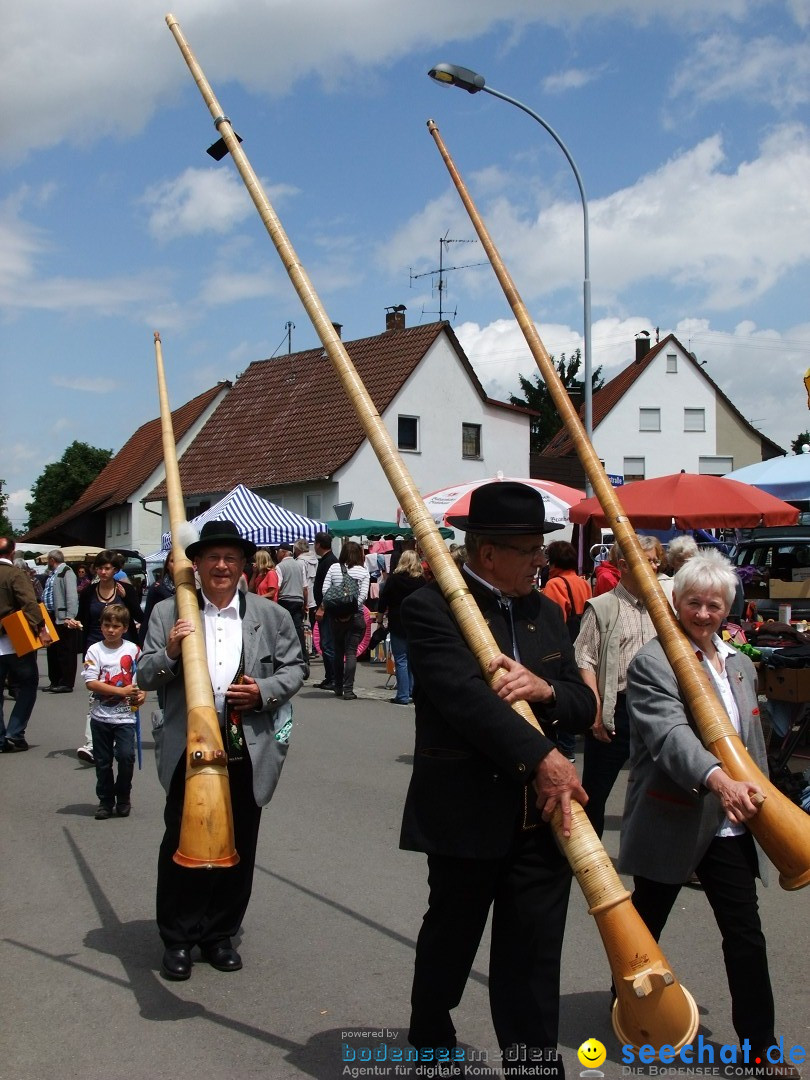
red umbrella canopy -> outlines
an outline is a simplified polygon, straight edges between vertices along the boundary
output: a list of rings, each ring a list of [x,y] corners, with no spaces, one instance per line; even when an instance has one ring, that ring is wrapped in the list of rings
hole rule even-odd
[[[751,485],[717,476],[679,473],[635,482],[615,489],[617,496],[634,528],[666,529],[672,527],[683,529],[734,527],[776,526],[797,524],[799,512],[796,508]],[[573,523],[584,524],[591,520],[595,525],[606,526],[606,518],[597,498],[591,497],[570,508],[569,517]]]

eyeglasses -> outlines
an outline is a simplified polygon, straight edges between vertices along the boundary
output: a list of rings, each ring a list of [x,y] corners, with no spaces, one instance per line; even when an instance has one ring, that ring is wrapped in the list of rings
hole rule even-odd
[[[544,544],[534,546],[527,548],[505,542],[498,542],[493,545],[499,548],[505,548],[516,552],[524,558],[533,560],[537,559],[545,552],[546,548]]]

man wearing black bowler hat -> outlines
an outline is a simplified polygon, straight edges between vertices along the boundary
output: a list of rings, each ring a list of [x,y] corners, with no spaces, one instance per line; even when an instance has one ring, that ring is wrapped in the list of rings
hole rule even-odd
[[[560,960],[571,874],[546,822],[559,804],[565,832],[570,828],[571,800],[588,801],[572,764],[556,749],[554,731],[584,732],[593,724],[595,697],[580,677],[560,608],[534,589],[534,579],[542,560],[544,534],[560,526],[546,524],[542,496],[528,485],[502,480],[474,490],[468,516],[448,519],[449,525],[466,531],[467,560],[462,574],[502,652],[489,667],[507,670],[496,691],[490,687],[437,586],[429,585],[406,599],[401,608],[415,680],[416,732],[413,773],[405,805],[400,847],[428,853],[429,904],[417,942],[409,1041],[419,1049],[433,1048],[434,1058],[460,1055],[450,1014],[461,998],[491,907],[493,914],[488,987],[493,1020],[506,1076],[564,1076],[562,1061],[557,1059]],[[546,734],[529,725],[509,704],[519,700],[528,702]]]
[[[153,607],[137,675],[138,686],[147,690],[165,687],[163,723],[154,733],[159,778],[167,792],[164,835],[159,854],[156,904],[158,928],[165,947],[161,970],[166,979],[186,980],[192,971],[191,949],[198,944],[204,959],[220,971],[238,971],[243,963],[231,940],[239,930],[250,897],[261,811],[273,794],[287,749],[292,719],[290,700],[304,683],[304,668],[299,641],[290,614],[275,604],[237,588],[248,558],[255,554],[256,546],[242,538],[232,521],[215,521],[204,524],[199,539],[185,548],[200,577],[199,599],[209,672],[226,750],[238,865],[229,868],[187,869],[172,861],[179,842],[185,786],[186,700],[181,658],[181,641],[194,630],[192,622],[178,618],[174,596]]]

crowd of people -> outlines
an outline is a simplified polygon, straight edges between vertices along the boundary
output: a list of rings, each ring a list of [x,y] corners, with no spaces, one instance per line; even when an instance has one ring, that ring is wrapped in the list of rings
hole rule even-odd
[[[292,723],[291,701],[309,679],[310,663],[320,655],[325,677],[312,688],[354,702],[358,654],[367,640],[385,638],[397,684],[392,703],[415,708],[414,768],[404,805],[400,847],[427,855],[428,906],[417,937],[408,1038],[413,1047],[453,1066],[458,1045],[452,1012],[460,1003],[490,912],[489,996],[505,1076],[565,1075],[558,1044],[561,953],[572,874],[549,824],[559,814],[563,836],[570,835],[574,802],[580,804],[601,837],[608,798],[623,766],[630,761],[626,801],[621,823],[619,869],[633,879],[633,904],[657,940],[683,885],[698,882],[711,906],[722,940],[735,1032],[763,1058],[758,1075],[799,1077],[795,1067],[763,1059],[777,1038],[766,947],[757,907],[756,878],[764,876],[764,858],[744,824],[755,816],[762,793],[756,780],[735,780],[696,734],[689,710],[646,608],[645,595],[618,543],[590,581],[578,572],[577,551],[566,541],[544,541],[558,527],[546,521],[542,497],[527,485],[505,481],[477,488],[465,514],[448,522],[464,533],[464,546],[452,553],[499,650],[484,670],[414,543],[363,546],[347,539],[336,553],[329,533],[258,551],[230,521],[208,522],[186,552],[195,567],[205,654],[229,782],[239,866],[197,872],[173,860],[180,841],[186,779],[187,738],[183,646],[196,624],[178,613],[171,555],[141,604],[132,586],[116,574],[114,552],[102,552],[80,579],[54,549],[41,600],[60,636],[51,642],[32,581],[14,561],[14,543],[0,538],[0,618],[18,610],[47,650],[48,693],[73,692],[78,654],[90,703],[82,757],[96,765],[97,820],[130,815],[137,711],[149,690],[159,694],[152,730],[159,778],[166,792],[163,838],[158,855],[156,902],[164,979],[190,979],[196,949],[217,971],[238,972],[243,962],[233,943],[250,899],[261,812],[273,795],[285,759]],[[638,542],[730,721],[760,768],[768,773],[751,660],[724,643],[719,633],[737,595],[736,575],[725,557],[684,541],[665,552],[656,538],[640,536]],[[7,728],[0,710],[2,749],[9,754],[27,749],[25,733],[37,692],[36,652],[17,657],[0,634],[0,675],[14,679],[16,699]],[[513,706],[521,701],[532,711],[534,727]],[[668,574],[667,554],[681,566]],[[575,768],[582,741],[582,776]]]

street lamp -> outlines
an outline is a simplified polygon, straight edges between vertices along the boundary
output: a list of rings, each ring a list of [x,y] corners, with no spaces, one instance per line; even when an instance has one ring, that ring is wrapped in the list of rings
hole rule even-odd
[[[537,121],[552,137],[563,152],[573,171],[579,190],[583,212],[584,254],[583,313],[583,343],[585,430],[588,437],[592,441],[592,374],[591,339],[591,304],[588,206],[582,178],[575,162],[565,144],[555,130],[539,115],[519,100],[486,85],[484,76],[468,68],[440,62],[428,71],[430,77],[441,84],[457,86],[472,94],[483,91],[516,106]]]

